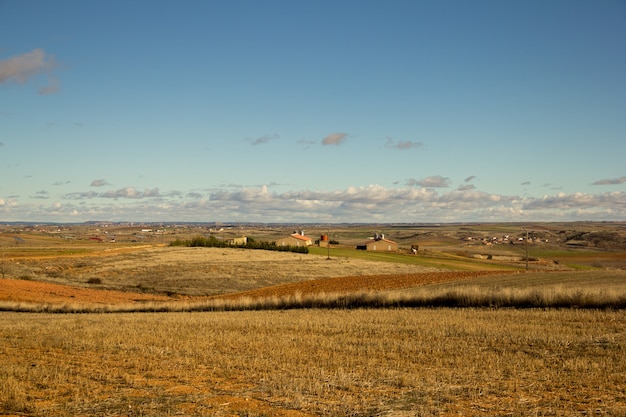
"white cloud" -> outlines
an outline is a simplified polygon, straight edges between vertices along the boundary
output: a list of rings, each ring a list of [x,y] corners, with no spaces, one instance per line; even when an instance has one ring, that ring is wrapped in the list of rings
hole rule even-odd
[[[54,58],[46,54],[43,49],[34,49],[33,51],[3,60],[0,60],[0,84],[6,83],[11,81],[22,84],[40,74],[50,74],[56,65]],[[49,86],[40,87],[39,94],[49,94],[58,91],[59,83],[56,78],[49,76]]]
[[[313,140],[309,140],[304,139],[297,141],[298,144],[303,145],[308,147],[308,146],[316,144],[317,142]]]
[[[458,187],[458,191],[467,191],[476,189],[476,186],[472,184],[464,184],[466,185],[461,185]]]
[[[148,198],[160,197],[159,196],[159,190],[156,186],[155,188],[149,189],[144,189],[143,196],[143,197]]]
[[[128,199],[136,199],[160,197],[159,188],[145,189],[142,191],[138,190],[134,187],[126,187],[116,190],[111,190],[99,193],[93,191],[68,193],[62,198],[69,200],[78,200],[99,198]]]
[[[48,192],[44,190],[39,190],[41,191],[37,191],[34,196],[31,196],[31,198],[42,199],[47,199],[49,198],[49,194]]]
[[[523,207],[528,210],[572,210],[585,209],[604,208],[614,210],[618,212],[624,212],[626,207],[626,193],[620,192],[616,192],[600,194],[588,194],[582,193],[566,194],[561,192],[553,196],[545,196],[542,198],[528,200]]]
[[[93,180],[90,185],[93,187],[99,187],[103,186],[108,185],[108,184],[105,179],[96,179],[98,180]]]
[[[41,95],[44,95],[53,94],[59,91],[60,87],[60,81],[55,77],[49,77],[49,82],[47,86],[40,87],[37,92]]]
[[[410,186],[432,187],[435,188],[445,188],[450,186],[450,179],[439,175],[434,175],[436,176],[431,176],[424,178],[420,180],[410,179],[407,181],[407,185]]]
[[[266,135],[253,140],[252,141],[252,145],[255,146],[257,145],[266,144],[272,140],[280,138],[279,137],[278,133],[273,135]]]
[[[133,187],[126,187],[121,189],[115,190],[107,191],[98,195],[98,197],[107,198],[124,198],[135,199],[155,197],[159,196],[159,188],[146,189],[142,192]]]
[[[623,176],[619,178],[609,179],[602,179],[594,182],[592,185],[617,185],[621,184],[626,183],[626,176]]]
[[[94,192],[95,191],[91,191],[87,192],[75,192],[66,194],[62,197],[65,199],[72,200],[77,200],[88,199],[98,197],[98,193]]]
[[[13,208],[18,206],[17,202],[11,198],[7,199],[0,198],[0,208],[7,209]]]
[[[406,150],[418,148],[423,146],[423,142],[413,141],[402,141],[398,142],[394,141],[391,137],[386,137],[385,147],[397,149],[402,150]]]
[[[0,200],[0,209],[5,220],[23,220],[33,218],[54,221],[82,221],[95,219],[129,221],[231,221],[286,222],[414,222],[535,221],[614,220],[626,221],[626,192],[614,192],[595,195],[582,193],[549,195],[539,198],[534,198],[488,193],[466,185],[454,190],[442,192],[433,187],[386,187],[377,184],[329,191],[295,190],[284,192],[272,192],[266,186],[199,192],[172,192],[160,193],[158,188],[140,190],[130,187],[99,193],[93,191],[66,195],[62,203],[38,199],[18,206],[15,201]]]
[[[340,145],[344,142],[348,135],[347,133],[334,133],[327,136],[322,140],[322,144],[325,145]]]

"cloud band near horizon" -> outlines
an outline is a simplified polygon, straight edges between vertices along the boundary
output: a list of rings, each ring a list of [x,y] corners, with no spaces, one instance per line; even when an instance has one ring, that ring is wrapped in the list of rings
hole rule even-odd
[[[158,188],[139,190],[129,187],[103,192],[70,193],[55,201],[53,196],[34,203],[21,203],[18,198],[0,199],[0,211],[5,219],[15,221],[33,219],[65,222],[95,220],[132,221],[221,221],[282,222],[347,222],[351,223],[394,222],[412,223],[427,222],[537,221],[618,220],[626,221],[626,192],[609,192],[601,194],[559,194],[537,198],[491,194],[471,188],[463,188],[441,193],[430,187],[388,188],[376,185],[332,191],[305,191],[270,192],[266,186],[186,192],[179,191],[159,192]]]

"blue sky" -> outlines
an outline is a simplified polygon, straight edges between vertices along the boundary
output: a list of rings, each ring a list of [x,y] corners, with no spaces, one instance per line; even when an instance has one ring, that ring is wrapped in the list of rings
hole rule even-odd
[[[0,221],[79,222],[89,220],[142,221],[387,222],[626,220],[626,1],[584,1],[366,1],[34,1],[0,0]]]

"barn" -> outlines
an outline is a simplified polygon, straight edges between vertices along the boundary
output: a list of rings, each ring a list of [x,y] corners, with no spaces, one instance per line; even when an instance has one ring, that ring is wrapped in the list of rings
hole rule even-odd
[[[377,234],[374,238],[369,240],[362,245],[357,246],[357,249],[361,249],[369,251],[397,252],[398,248],[398,244],[392,240],[386,239],[384,235],[379,235]]]
[[[294,233],[284,238],[282,238],[277,241],[277,245],[282,246],[308,246],[312,245],[312,239],[304,234],[304,230],[300,231],[294,231]]]
[[[247,237],[245,236],[241,237],[237,237],[228,239],[227,240],[226,242],[230,245],[237,246],[242,246],[247,244]]]

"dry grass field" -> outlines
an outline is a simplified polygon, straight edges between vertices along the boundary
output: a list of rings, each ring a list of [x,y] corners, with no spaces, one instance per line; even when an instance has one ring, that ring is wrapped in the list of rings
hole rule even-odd
[[[61,255],[46,257],[11,258],[6,277],[90,288],[128,291],[137,293],[170,294],[201,296],[215,295],[254,289],[276,284],[322,278],[361,275],[400,274],[435,271],[439,269],[413,264],[391,263],[349,258],[334,258],[329,261],[323,256],[254,250],[221,248],[141,247],[122,250],[100,251],[88,254]]]
[[[152,416],[175,415],[235,416],[572,416],[588,415],[619,416],[626,415],[626,315],[625,311],[577,310],[527,310],[445,309],[311,310],[249,312],[96,314],[70,315],[3,313],[0,322],[0,408],[2,415],[58,416]]]
[[[345,247],[335,247],[330,260],[319,250],[307,255],[236,249],[167,247],[162,235],[138,241],[136,228],[119,230],[114,244],[62,239],[47,232],[22,233],[27,243],[12,243],[14,234],[0,235],[2,246],[0,300],[0,416],[146,416],[183,415],[228,416],[622,416],[626,413],[626,272],[622,267],[626,252],[615,249],[620,239],[603,229],[602,236],[612,236],[610,251],[590,225],[582,232],[570,232],[571,225],[560,225],[549,237],[565,236],[563,243],[576,238],[576,248],[542,243],[532,247],[535,259],[526,273],[523,262],[478,258],[474,254],[503,255],[520,254],[518,245],[485,246],[466,243],[465,234],[493,235],[493,229],[447,227],[413,230],[398,227],[397,238],[405,244],[420,241],[420,255],[365,254]],[[360,242],[369,231],[347,227],[340,237],[343,242]],[[504,226],[497,235],[508,233],[517,226]],[[269,235],[282,231],[258,229]],[[83,235],[94,235],[91,226]]]

